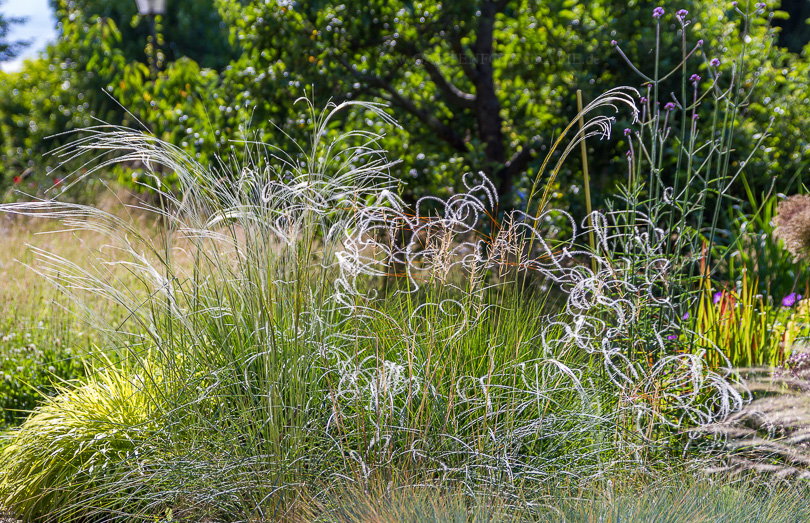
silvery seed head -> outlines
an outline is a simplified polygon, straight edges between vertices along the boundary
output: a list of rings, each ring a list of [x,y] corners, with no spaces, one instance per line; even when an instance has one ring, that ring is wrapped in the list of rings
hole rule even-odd
[[[779,203],[774,221],[775,228],[774,236],[783,241],[787,250],[797,259],[808,258],[810,254],[810,195],[793,195]]]

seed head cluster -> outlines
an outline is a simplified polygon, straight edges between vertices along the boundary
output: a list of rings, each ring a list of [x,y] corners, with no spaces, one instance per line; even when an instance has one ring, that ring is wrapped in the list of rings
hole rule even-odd
[[[784,242],[785,247],[797,260],[810,258],[810,195],[793,195],[778,204],[777,214],[773,221],[775,226],[774,236]]]

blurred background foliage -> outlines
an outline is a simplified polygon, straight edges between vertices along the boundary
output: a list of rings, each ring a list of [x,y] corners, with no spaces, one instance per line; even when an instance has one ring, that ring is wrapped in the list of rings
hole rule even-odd
[[[152,21],[138,15],[134,1],[86,0],[52,0],[58,23],[58,40],[15,73],[0,73],[0,186],[7,192],[39,193],[60,180],[59,158],[46,154],[75,135],[61,133],[100,123],[143,127],[205,160],[242,154],[244,139],[281,144],[281,128],[293,136],[307,125],[291,102],[306,93],[318,104],[347,98],[384,101],[403,128],[389,130],[384,144],[401,163],[398,172],[406,198],[454,192],[464,172],[484,170],[498,183],[504,205],[519,205],[548,147],[576,112],[575,91],[582,88],[586,102],[611,87],[630,84],[643,90],[643,82],[611,44],[612,39],[635,64],[649,64],[656,36],[650,17],[656,1],[482,0],[459,2],[396,0],[292,1],[168,0],[166,13]],[[715,57],[730,65],[745,45],[750,71],[734,71],[721,67],[721,76],[739,75],[760,86],[742,112],[734,162],[743,162],[758,143],[735,193],[746,207],[780,192],[797,191],[808,168],[810,112],[810,56],[806,1],[772,1],[758,11],[754,2],[683,1],[668,5],[661,33],[663,71],[679,65],[681,29],[673,14],[680,8],[689,10],[688,42],[705,41],[697,51],[701,64]],[[598,203],[626,173],[620,133],[619,142],[590,140],[594,197]],[[557,179],[559,203],[578,212],[582,206],[580,165],[571,161]],[[736,9],[755,12],[748,43],[738,39],[742,21]],[[134,164],[131,172],[113,173],[125,182],[145,181]],[[679,96],[680,81],[669,90]],[[693,72],[708,77],[704,67]],[[335,125],[365,125],[343,121]]]

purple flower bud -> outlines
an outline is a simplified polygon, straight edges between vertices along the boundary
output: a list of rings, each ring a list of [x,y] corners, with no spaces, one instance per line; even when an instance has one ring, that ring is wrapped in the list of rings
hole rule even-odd
[[[643,103],[647,103],[648,99],[646,97],[642,96],[639,101],[643,104]]]
[[[698,84],[696,83],[700,82],[701,78],[700,76],[696,74],[692,74],[689,79],[693,84]]]
[[[794,292],[789,293],[789,294],[782,298],[781,303],[782,307],[792,307],[801,300],[803,296]]]
[[[631,133],[631,129],[627,128],[625,128],[624,131],[623,130],[625,136],[629,136]]]
[[[683,21],[686,16],[688,15],[688,11],[684,9],[680,9],[676,14],[676,16],[679,20]]]
[[[756,4],[756,7],[759,9],[764,9],[766,8],[766,4],[764,2],[760,2]]]
[[[663,16],[665,12],[664,8],[659,6],[654,9],[652,14],[653,18],[659,19]]]
[[[714,67],[719,67],[721,63],[719,59],[717,58],[712,58],[710,62],[710,65]]]
[[[668,335],[667,338],[669,340],[675,340],[679,337],[678,336],[673,334],[674,335]]]
[[[702,47],[704,43],[705,42],[701,39],[700,38],[697,42],[697,47]]]
[[[691,313],[688,312],[684,313],[681,319],[684,320],[688,320],[690,318],[690,314]]]
[[[731,4],[732,7],[737,7],[738,3],[737,1],[733,1]]]
[[[610,45],[615,47],[616,46],[618,45],[618,42],[615,40],[611,40]]]
[[[718,304],[722,299],[724,295],[724,291],[718,291],[713,294],[713,304]]]
[[[693,120],[697,120],[701,117],[697,114],[693,114],[692,117]]]
[[[671,111],[675,109],[676,108],[676,104],[672,102],[669,102],[665,104],[664,109],[668,111]]]

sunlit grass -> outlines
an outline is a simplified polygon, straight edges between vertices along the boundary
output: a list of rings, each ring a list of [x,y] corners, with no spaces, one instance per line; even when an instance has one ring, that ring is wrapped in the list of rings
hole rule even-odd
[[[386,119],[378,105],[351,103],[312,112],[312,142],[292,155],[276,147],[259,147],[254,162],[225,177],[150,136],[122,129],[97,129],[66,154],[119,154],[98,167],[138,157],[176,172],[184,186],[181,194],[160,193],[150,211],[159,227],[153,230],[102,208],[54,201],[6,204],[1,209],[10,215],[51,218],[96,240],[71,254],[35,249],[33,266],[70,301],[105,342],[86,358],[106,370],[64,390],[12,434],[0,473],[0,495],[7,505],[30,517],[73,518],[115,513],[133,517],[171,510],[177,517],[251,520],[295,509],[302,492],[330,478],[364,489],[432,484],[478,496],[495,491],[513,502],[556,485],[575,485],[656,467],[682,447],[680,431],[724,416],[743,401],[726,372],[706,368],[701,356],[669,352],[665,335],[676,327],[677,297],[654,298],[682,268],[665,257],[660,233],[638,235],[653,224],[636,210],[594,216],[599,253],[588,251],[572,218],[540,203],[535,217],[517,211],[496,219],[494,188],[485,177],[467,177],[468,191],[446,201],[425,197],[411,210],[395,196],[390,163],[373,133],[351,130],[326,142],[324,130],[341,110],[360,110]],[[594,106],[633,105],[629,97],[615,89]],[[605,129],[611,121],[599,115],[582,132]],[[634,264],[646,262],[654,268],[640,274]],[[91,401],[106,389],[109,400]],[[31,465],[37,474],[20,472]]]

